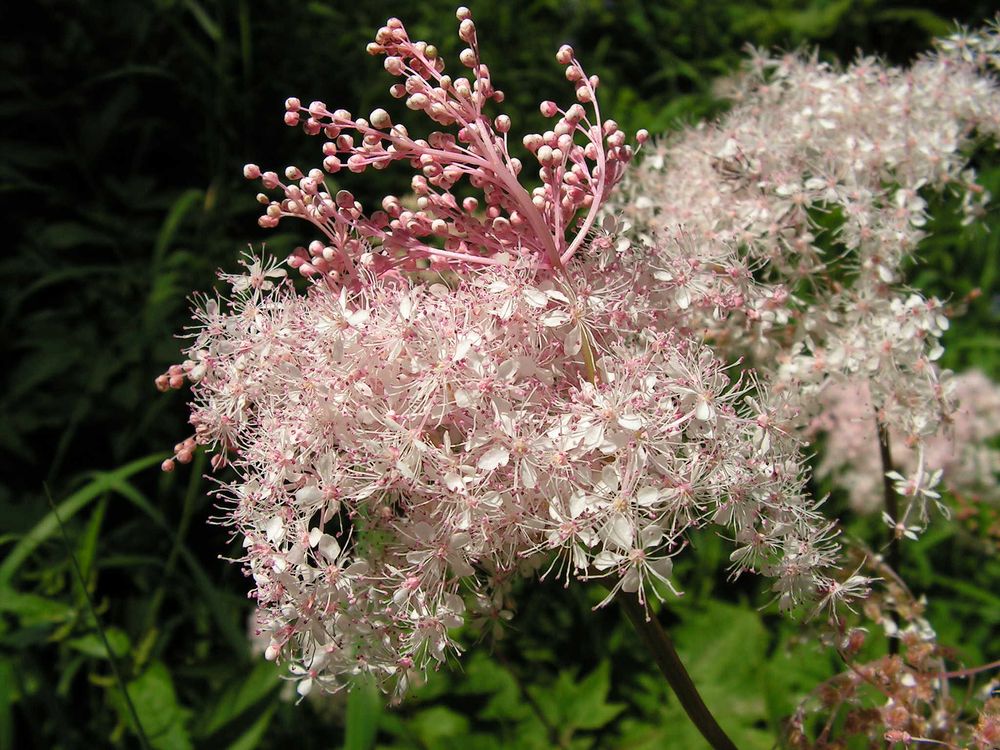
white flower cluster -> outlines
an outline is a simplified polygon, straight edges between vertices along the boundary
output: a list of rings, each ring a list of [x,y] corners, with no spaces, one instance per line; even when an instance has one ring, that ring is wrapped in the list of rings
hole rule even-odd
[[[834,382],[862,382],[871,398],[871,432],[881,425],[913,448],[943,429],[954,411],[948,376],[934,364],[943,352],[939,339],[949,324],[941,302],[905,287],[905,271],[928,227],[928,193],[942,190],[960,195],[967,221],[976,220],[989,197],[967,162],[972,145],[1000,134],[1000,88],[989,72],[1000,59],[997,27],[975,34],[962,33],[939,44],[938,49],[904,70],[862,57],[844,70],[807,56],[755,54],[734,89],[735,106],[715,124],[694,126],[662,141],[629,176],[612,209],[626,215],[644,252],[632,255],[648,268],[645,275],[664,282],[671,292],[660,298],[661,313],[680,329],[703,335],[723,358],[744,355],[775,391],[786,394],[804,421],[822,405],[820,394]],[[921,525],[927,521],[926,502],[933,492],[906,492],[905,518]],[[917,462],[902,484],[929,489],[933,477],[926,462]]]
[[[580,320],[608,321],[614,315],[554,282],[530,283],[526,274],[502,271],[470,277],[457,286],[370,283],[353,292],[316,287],[302,296],[287,283],[265,291],[259,261],[248,261],[248,277],[230,277],[234,295],[225,307],[210,299],[197,312],[201,324],[182,369],[194,387],[193,423],[197,442],[215,447],[238,475],[219,491],[226,518],[244,538],[244,565],[254,581],[260,629],[269,637],[268,655],[294,658],[302,694],[317,682],[334,689],[347,675],[365,671],[403,691],[411,674],[459,649],[448,630],[463,622],[469,607],[478,615],[505,616],[505,597],[512,575],[533,570],[586,579],[605,578],[610,589],[650,595],[670,588],[672,562],[691,530],[713,524],[737,542],[732,571],[757,570],[773,576],[782,607],[813,598],[833,584],[822,572],[836,560],[827,522],[804,495],[796,441],[768,428],[775,420],[764,407],[746,408],[751,383],[736,382],[705,347],[667,333],[603,334],[588,377],[583,349],[598,339]]]

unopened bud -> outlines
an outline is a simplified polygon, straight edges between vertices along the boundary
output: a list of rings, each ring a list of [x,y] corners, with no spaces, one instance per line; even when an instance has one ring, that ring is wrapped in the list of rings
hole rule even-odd
[[[382,129],[391,127],[392,124],[391,119],[387,111],[381,108],[379,108],[372,111],[369,118],[372,125],[376,128]]]
[[[464,42],[471,43],[475,35],[475,23],[468,17],[461,21],[459,28],[459,36]]]

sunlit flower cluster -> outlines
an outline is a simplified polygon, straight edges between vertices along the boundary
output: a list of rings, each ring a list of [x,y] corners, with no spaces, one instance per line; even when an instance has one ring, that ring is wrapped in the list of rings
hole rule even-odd
[[[333,691],[361,673],[400,695],[417,675],[461,651],[453,629],[473,618],[509,619],[511,581],[519,574],[602,581],[609,595],[661,596],[677,592],[672,563],[695,530],[711,526],[732,543],[731,572],[770,575],[780,608],[834,606],[868,592],[868,578],[837,573],[836,525],[808,493],[800,442],[825,389],[851,378],[867,387],[878,421],[920,450],[953,410],[947,379],[934,366],[947,322],[940,303],[902,288],[902,266],[925,231],[927,188],[959,190],[972,217],[985,198],[961,154],[972,135],[1000,130],[997,87],[978,71],[984,55],[945,51],[904,72],[864,59],[844,72],[798,57],[756,59],[733,112],[715,126],[694,128],[656,148],[615,204],[608,203],[635,152],[616,122],[601,118],[595,76],[587,76],[567,45],[555,55],[576,91],[573,105],[540,104],[553,129],[524,136],[521,144],[538,167],[536,188],[510,147],[511,119],[486,112],[505,100],[481,57],[475,23],[463,7],[457,13],[465,76],[451,77],[435,46],[411,39],[400,20],[389,19],[368,48],[398,80],[389,93],[439,128],[419,139],[382,108],[361,119],[319,102],[286,101],[285,123],[325,137],[322,168],[275,173],[247,164],[245,176],[263,183],[261,226],[270,229],[286,218],[305,219],[321,234],[285,262],[306,279],[303,293],[280,264],[248,254],[240,274],[222,274],[227,294],[199,298],[186,359],[157,379],[162,390],[192,385],[191,435],[163,468],[190,461],[197,445],[209,447],[213,468],[229,471],[218,491],[221,517],[240,536],[268,658],[287,660],[303,696],[317,686]],[[390,195],[371,213],[331,175],[385,168],[396,161],[413,168],[412,199]],[[894,476],[921,522],[934,479],[922,459],[914,472]]]
[[[784,399],[772,399],[748,372],[714,355],[701,341],[664,324],[632,267],[621,262],[622,238],[614,219],[596,219],[633,153],[618,125],[600,116],[595,77],[587,77],[567,46],[557,52],[578,101],[565,109],[543,101],[542,114],[556,119],[552,131],[524,136],[523,145],[538,163],[540,186],[529,190],[518,180],[523,165],[508,151],[509,117],[488,118],[483,107],[504,99],[481,60],[471,13],[460,8],[461,60],[472,77],[449,78],[434,47],[410,40],[401,22],[390,19],[368,51],[385,55],[386,71],[402,79],[390,92],[444,128],[418,140],[379,109],[366,120],[289,99],[286,122],[326,136],[324,172],[287,168],[287,183],[251,164],[245,174],[284,194],[277,202],[262,196],[264,227],[290,216],[308,220],[324,237],[295,252],[287,263],[312,281],[306,293],[298,293],[282,267],[248,255],[244,273],[221,277],[232,288],[227,297],[201,299],[187,359],[157,380],[162,390],[192,383],[194,436],[178,446],[176,461],[189,461],[195,444],[211,447],[214,468],[230,467],[235,477],[218,491],[226,522],[241,535],[269,657],[290,660],[303,695],[317,685],[334,690],[353,674],[368,673],[401,693],[414,675],[460,650],[452,630],[469,615],[509,618],[511,577],[526,573],[605,582],[609,601],[622,590],[643,600],[675,591],[671,565],[694,529],[712,525],[735,543],[731,572],[757,571],[775,578],[775,597],[784,609],[818,598],[833,605],[859,588],[838,586],[827,572],[837,563],[833,526],[803,492],[804,470]],[[328,187],[325,174],[379,168],[400,159],[415,169],[413,211],[391,195],[369,216],[351,194]],[[463,178],[484,197],[458,199],[451,188]]]

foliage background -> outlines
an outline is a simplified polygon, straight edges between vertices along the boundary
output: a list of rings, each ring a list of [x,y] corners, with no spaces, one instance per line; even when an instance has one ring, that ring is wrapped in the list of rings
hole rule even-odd
[[[388,709],[368,689],[295,706],[273,668],[249,652],[247,582],[222,556],[234,546],[223,529],[205,523],[212,513],[203,457],[169,476],[155,469],[168,448],[185,436],[184,394],[157,395],[151,380],[177,359],[190,290],[207,289],[217,267],[232,268],[239,248],[263,242],[279,257],[302,239],[290,225],[266,236],[256,229],[254,189],[240,178],[242,163],[311,165],[319,161],[318,142],[281,125],[282,101],[291,94],[364,113],[385,100],[389,79],[363,49],[387,15],[403,16],[413,37],[431,39],[448,55],[459,49],[451,3],[210,0],[39,0],[19,6],[22,20],[4,25],[0,56],[0,185],[6,200],[0,307],[0,485],[0,748],[138,747],[143,742],[119,689],[126,682],[146,740],[152,748],[268,748],[295,742],[299,748],[699,748],[701,743],[615,609],[590,612],[601,593],[549,582],[519,585],[517,617],[499,638],[472,639],[462,663],[435,675],[403,707]],[[712,83],[738,66],[742,44],[820,47],[823,56],[849,59],[858,48],[904,64],[956,20],[976,25],[993,10],[990,2],[925,3],[864,0],[529,0],[473,5],[486,60],[506,93],[515,130],[538,129],[537,101],[571,94],[551,54],[565,41],[605,84],[603,107],[627,128],[658,132],[719,111]],[[725,581],[726,551],[719,539],[699,538],[677,571],[687,594],[662,613],[709,704],[743,748],[771,748],[786,716],[803,694],[838,668],[805,626],[777,618],[756,581]],[[999,571],[983,523],[942,522],[907,552],[903,569],[914,588],[930,595],[930,617],[960,664],[986,661],[1000,620]],[[913,274],[917,285],[957,302],[981,289],[948,334],[948,366],[981,368],[1000,379],[1000,223],[991,211],[992,232],[962,228],[946,204]],[[391,169],[349,185],[365,200],[406,182]],[[1000,170],[994,151],[975,155],[988,188],[1000,195]],[[856,519],[852,531],[870,532],[869,521]]]

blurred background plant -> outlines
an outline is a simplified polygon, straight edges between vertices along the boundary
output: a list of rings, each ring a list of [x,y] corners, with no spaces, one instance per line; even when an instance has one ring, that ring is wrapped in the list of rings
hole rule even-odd
[[[697,748],[701,741],[615,611],[590,612],[602,592],[523,583],[520,611],[500,637],[472,644],[462,669],[434,674],[401,708],[389,709],[369,690],[301,704],[279,699],[283,684],[271,665],[252,655],[246,625],[251,606],[237,568],[219,559],[232,540],[206,521],[212,514],[202,460],[166,476],[156,470],[185,415],[182,395],[157,396],[151,380],[177,358],[188,290],[202,288],[215,267],[232,268],[240,248],[262,242],[253,193],[240,176],[243,163],[314,162],[316,144],[282,125],[283,100],[292,94],[368,111],[390,83],[379,61],[360,52],[387,16],[404,13],[413,36],[437,40],[448,56],[458,50],[452,3],[423,4],[166,0],[146,3],[42,0],[21,7],[21,21],[6,24],[0,52],[0,184],[8,197],[7,251],[0,260],[3,371],[0,404],[0,747],[255,748],[295,741],[299,747],[394,748]],[[821,55],[849,59],[858,48],[905,63],[957,21],[978,25],[993,9],[992,3],[880,3],[873,0],[678,0],[674,2],[533,0],[472,8],[513,120],[526,131],[540,128],[537,99],[565,87],[551,54],[566,41],[605,83],[604,107],[628,130],[659,132],[722,110],[713,85],[739,64],[743,44],[821,47]],[[704,696],[741,748],[769,748],[802,696],[843,668],[806,627],[778,619],[757,581],[726,582],[724,545],[707,535],[676,570],[688,594],[664,615]],[[902,565],[911,589],[929,598],[927,615],[957,664],[976,665],[987,659],[1000,619],[997,516],[975,508],[938,525],[906,550]],[[961,227],[956,205],[941,205],[912,280],[962,311],[945,338],[945,365],[1000,376],[1000,220],[992,209],[984,226]],[[364,201],[400,186],[389,169],[348,185]],[[1000,162],[988,148],[974,157],[984,186],[1000,195]],[[304,238],[292,227],[265,236],[268,250],[280,258]],[[877,520],[859,517],[849,531],[870,538]],[[886,650],[877,633],[865,646],[875,657]]]

